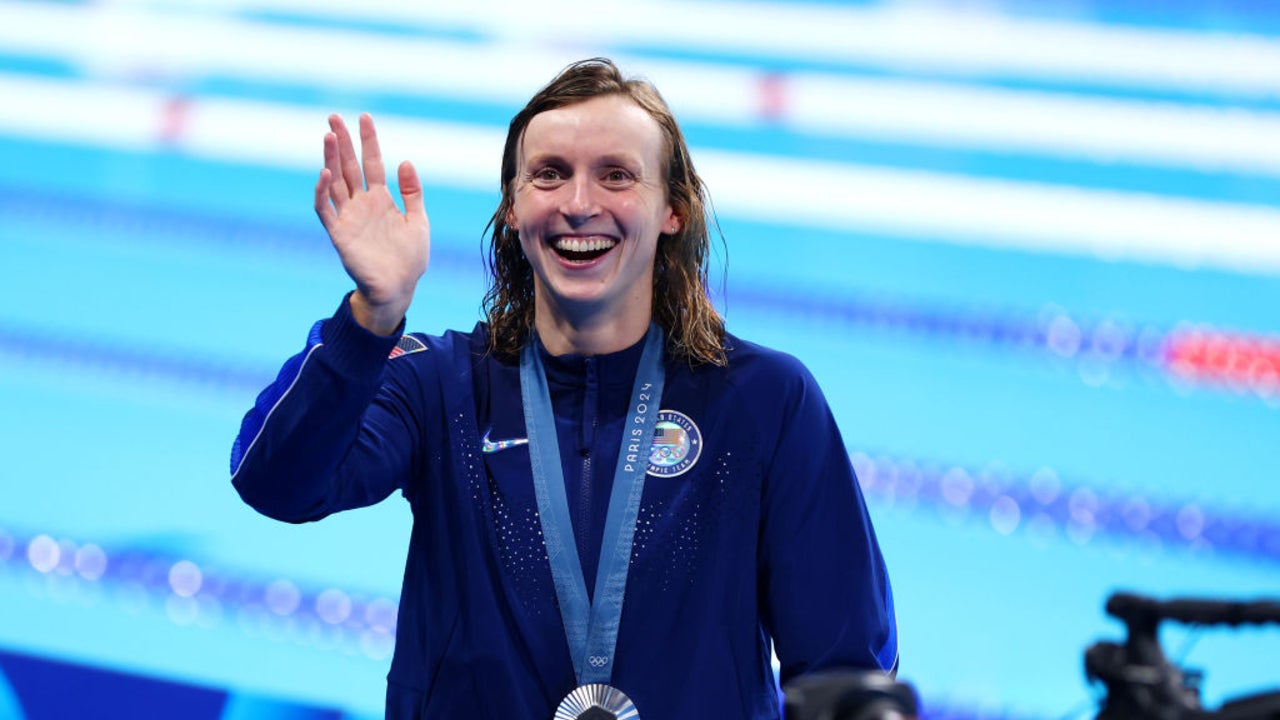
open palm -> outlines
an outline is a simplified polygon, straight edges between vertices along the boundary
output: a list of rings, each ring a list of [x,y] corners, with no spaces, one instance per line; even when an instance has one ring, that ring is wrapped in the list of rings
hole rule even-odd
[[[331,132],[326,134],[324,142],[324,165],[315,189],[315,209],[357,290],[351,300],[352,311],[357,321],[371,331],[389,335],[398,327],[412,300],[415,289],[429,262],[430,231],[420,181],[411,163],[405,161],[399,165],[397,175],[404,211],[397,206],[386,183],[385,171],[372,118],[366,113],[360,116],[361,158],[357,159],[352,139],[342,119],[336,114],[329,117]]]

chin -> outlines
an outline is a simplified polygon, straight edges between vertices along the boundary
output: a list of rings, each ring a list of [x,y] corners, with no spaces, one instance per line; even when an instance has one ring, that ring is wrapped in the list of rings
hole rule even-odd
[[[610,296],[604,288],[596,287],[585,288],[584,287],[562,286],[551,289],[550,294],[555,303],[565,308],[586,308],[608,304]]]

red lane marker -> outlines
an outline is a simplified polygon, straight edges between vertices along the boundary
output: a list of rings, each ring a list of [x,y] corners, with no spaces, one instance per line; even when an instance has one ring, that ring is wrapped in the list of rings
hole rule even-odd
[[[159,129],[159,140],[164,145],[175,145],[181,140],[186,131],[189,124],[192,102],[191,98],[184,96],[173,96],[167,101],[161,115]]]
[[[786,76],[780,72],[768,72],[759,76],[757,87],[757,111],[762,119],[772,122],[780,121],[787,111],[789,104],[788,90]]]
[[[1208,329],[1194,329],[1186,331],[1176,331],[1168,339],[1165,358],[1167,370],[1178,379],[1193,382],[1227,385],[1241,391],[1248,391],[1267,396],[1280,395],[1280,338],[1246,335]]]

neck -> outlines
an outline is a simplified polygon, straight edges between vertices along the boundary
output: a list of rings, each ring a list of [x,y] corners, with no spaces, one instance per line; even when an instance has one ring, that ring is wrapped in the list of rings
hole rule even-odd
[[[601,355],[620,351],[632,346],[643,338],[648,330],[652,316],[651,309],[647,304],[621,316],[617,314],[587,313],[579,315],[558,311],[544,303],[536,301],[535,326],[540,340],[549,353],[554,356],[569,354],[589,355]]]

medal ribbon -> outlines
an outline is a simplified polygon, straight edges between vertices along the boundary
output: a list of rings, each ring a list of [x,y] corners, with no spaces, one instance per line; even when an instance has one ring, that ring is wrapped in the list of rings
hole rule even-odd
[[[549,390],[535,334],[522,350],[520,366],[521,390],[533,477],[544,539],[576,677],[580,685],[610,682],[635,529],[647,470],[648,459],[664,384],[663,356],[664,334],[660,327],[652,323],[647,333],[632,392],[627,423],[624,429],[603,534],[593,602],[589,601],[574,537]]]

